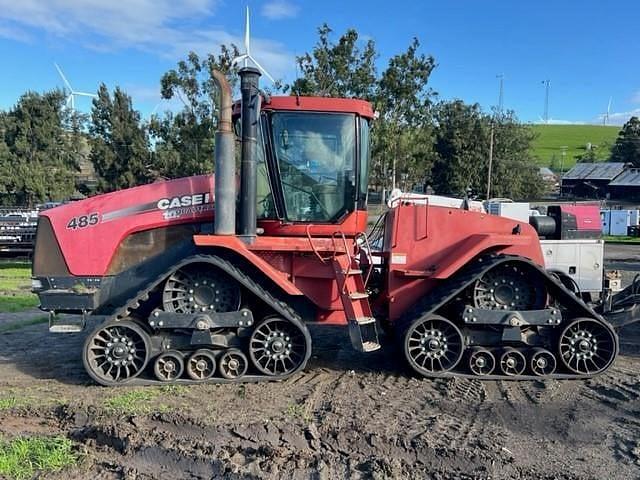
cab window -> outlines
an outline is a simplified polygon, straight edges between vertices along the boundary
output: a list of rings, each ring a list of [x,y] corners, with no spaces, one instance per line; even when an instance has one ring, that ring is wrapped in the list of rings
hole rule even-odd
[[[354,114],[344,114],[276,112],[271,117],[274,150],[281,181],[287,220],[293,221],[333,221],[355,206],[355,155],[356,119]]]

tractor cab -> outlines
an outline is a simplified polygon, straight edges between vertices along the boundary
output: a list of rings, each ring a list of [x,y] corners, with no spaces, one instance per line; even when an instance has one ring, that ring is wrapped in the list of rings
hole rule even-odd
[[[259,225],[265,232],[283,234],[300,232],[300,227],[310,224],[327,225],[340,224],[347,228],[351,222],[356,230],[362,231],[362,219],[366,227],[366,210],[368,175],[370,157],[369,132],[373,112],[369,103],[360,100],[286,96],[263,98],[260,109],[256,151],[257,174],[256,213]],[[234,120],[236,136],[241,134],[240,104],[235,104]],[[363,217],[354,223],[355,216]]]

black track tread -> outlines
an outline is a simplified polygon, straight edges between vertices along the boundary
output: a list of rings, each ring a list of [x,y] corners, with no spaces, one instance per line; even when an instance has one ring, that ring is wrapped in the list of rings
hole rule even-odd
[[[612,325],[604,318],[562,284],[559,279],[551,274],[528,258],[516,255],[496,254],[488,254],[479,257],[462,269],[451,278],[431,291],[404,314],[398,322],[399,338],[402,343],[406,332],[414,322],[426,316],[433,314],[469,287],[486,272],[503,263],[517,261],[534,269],[543,277],[549,290],[565,307],[569,307],[577,313],[570,318],[563,319],[562,323],[553,327],[560,329],[566,327],[577,316],[591,318],[602,323],[611,332],[615,339],[617,348],[618,337]],[[438,378],[461,377],[466,378],[499,380],[562,379],[583,379],[602,374],[616,362],[612,361],[608,368],[596,374],[585,375],[557,373],[545,377],[529,375],[509,376],[498,374],[480,376],[452,371],[436,374],[423,375],[430,378]],[[405,350],[400,342],[400,352]]]
[[[169,268],[150,281],[123,305],[111,315],[106,317],[102,324],[128,319],[135,310],[139,300],[146,297],[175,271],[191,263],[207,263],[219,268],[232,277],[281,316],[290,321],[302,331],[305,337],[307,346],[305,359],[296,370],[283,375],[246,375],[237,379],[213,378],[198,382],[188,379],[180,379],[170,383],[182,384],[223,383],[248,383],[262,381],[273,381],[285,379],[304,369],[311,354],[311,337],[309,331],[301,317],[297,313],[289,304],[276,298],[262,286],[243,272],[230,262],[217,256],[200,254],[187,257]],[[168,383],[153,379],[143,379],[136,377],[122,384],[124,385],[165,385]],[[138,322],[142,328],[148,330],[148,326],[143,323]]]

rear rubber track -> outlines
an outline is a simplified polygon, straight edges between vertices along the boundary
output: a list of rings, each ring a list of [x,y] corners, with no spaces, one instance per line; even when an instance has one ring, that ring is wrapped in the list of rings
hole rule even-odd
[[[603,373],[613,365],[618,352],[618,338],[616,332],[609,322],[562,284],[558,278],[552,275],[532,261],[525,257],[500,254],[487,254],[479,257],[451,278],[430,292],[401,318],[398,323],[399,339],[404,340],[405,334],[412,324],[420,319],[436,314],[439,310],[455,299],[470,287],[488,271],[503,263],[516,261],[535,270],[544,278],[548,292],[568,310],[572,312],[571,316],[563,319],[562,324],[554,326],[557,330],[564,329],[575,317],[585,317],[596,321],[609,330],[615,340],[615,353],[614,358],[605,370],[592,374],[556,373],[543,376],[526,374],[516,375],[505,375],[501,373],[492,373],[488,375],[477,375],[469,373],[455,371],[464,363],[466,354],[452,371],[426,374],[422,372],[419,373],[428,378],[451,378],[456,377],[483,380],[509,380],[580,379],[586,379]],[[459,322],[452,322],[462,328],[466,326]],[[493,346],[498,349],[512,345]],[[497,365],[493,372],[500,372]],[[525,350],[531,350],[533,346],[527,346]],[[400,351],[404,351],[404,347],[400,345]],[[473,346],[468,345],[465,350]]]

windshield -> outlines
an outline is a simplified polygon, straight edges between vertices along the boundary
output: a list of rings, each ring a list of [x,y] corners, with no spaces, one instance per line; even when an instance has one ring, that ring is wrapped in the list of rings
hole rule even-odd
[[[282,183],[287,219],[294,221],[330,221],[340,216],[353,206],[355,198],[355,115],[351,114],[299,113],[273,113],[271,120],[275,153]]]

